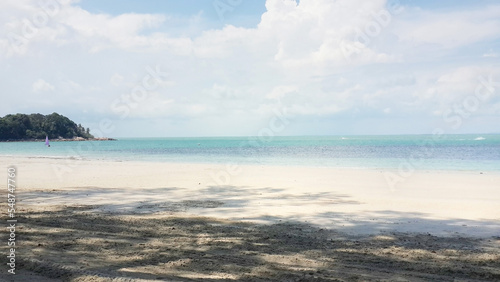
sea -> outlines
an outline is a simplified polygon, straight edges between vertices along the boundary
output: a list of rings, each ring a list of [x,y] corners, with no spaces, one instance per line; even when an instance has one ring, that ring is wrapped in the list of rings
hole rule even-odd
[[[439,170],[492,171],[500,171],[500,134],[468,135],[403,135],[349,136],[286,136],[244,137],[197,137],[155,138],[119,138],[115,141],[95,141],[61,142],[51,140],[50,147],[45,146],[44,142],[0,142],[0,156],[22,156],[36,158],[47,158],[81,160],[89,160],[204,163],[243,165],[303,166],[347,168]]]

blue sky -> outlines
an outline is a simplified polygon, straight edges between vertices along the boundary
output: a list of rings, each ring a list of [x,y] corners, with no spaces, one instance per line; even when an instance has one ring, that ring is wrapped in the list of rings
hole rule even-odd
[[[412,134],[429,134],[438,129],[448,133],[500,133],[500,60],[500,3],[491,0],[469,1],[301,0],[216,0],[154,1],[58,0],[46,1],[2,1],[0,8],[0,73],[3,89],[0,116],[12,113],[61,113],[90,128],[94,134],[116,137],[207,136],[231,136],[267,134],[283,135]]]
[[[199,15],[204,18],[205,22],[204,28],[220,28],[227,24],[244,27],[254,27],[259,23],[261,15],[266,11],[265,4],[265,0],[254,0],[250,1],[238,0],[222,0],[218,1],[210,0],[153,0],[141,1],[133,0],[113,1],[83,0],[77,4],[88,12],[101,13],[105,13],[113,15],[119,15],[125,13],[140,13],[165,14],[180,18],[189,18],[195,15]]]

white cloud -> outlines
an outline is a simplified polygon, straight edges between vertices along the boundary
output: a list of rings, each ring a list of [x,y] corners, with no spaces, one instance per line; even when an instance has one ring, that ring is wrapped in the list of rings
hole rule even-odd
[[[443,48],[455,48],[482,41],[500,37],[500,6],[488,6],[482,8],[470,11],[455,11],[443,13],[418,10],[413,10],[410,14],[406,14],[408,19],[402,18],[399,20],[395,30],[400,40],[414,43],[415,44],[433,44]]]
[[[282,86],[277,86],[274,88],[272,90],[266,97],[269,99],[281,100],[286,95],[293,92],[298,92],[298,87],[293,85],[280,85]]]
[[[9,12],[18,16],[9,16],[4,18],[3,30],[8,36],[9,55],[23,54],[35,48],[34,44],[38,42],[47,42],[59,45],[77,43],[87,47],[91,53],[110,48],[116,48],[131,49],[148,47],[152,45],[148,37],[141,34],[142,31],[156,28],[165,21],[165,15],[137,14],[132,13],[113,16],[106,14],[93,14],[73,4],[74,1],[45,1],[24,0],[15,5],[7,5]]]
[[[148,38],[140,33],[143,29],[149,29],[157,27],[166,19],[161,15],[139,14],[124,14],[117,16],[111,16],[103,14],[94,15],[80,8],[72,7],[61,21],[60,23],[69,27],[72,31],[76,32],[78,37],[84,40],[91,40],[92,46],[90,47],[92,52],[96,52],[104,48],[114,48],[117,46],[121,48],[130,49],[141,47],[146,47],[150,45]]]
[[[110,79],[110,83],[114,86],[119,86],[123,83],[124,79],[124,77],[116,73],[115,74],[114,73]]]
[[[483,57],[493,58],[497,58],[499,55],[498,53],[491,50],[490,51],[484,54],[483,53]]]
[[[326,0],[304,0],[298,5],[293,1],[287,1],[273,0],[266,3],[267,11],[263,16],[257,30],[267,38],[273,38],[275,42],[272,42],[276,49],[274,59],[285,66],[298,68],[309,67],[315,68],[322,67],[339,67],[355,63],[362,64],[392,61],[394,58],[382,52],[375,51],[367,42],[361,43],[358,39],[359,31],[363,31],[369,24],[374,23],[380,26],[375,20],[373,15],[385,9],[385,1],[340,1],[334,2]],[[346,45],[356,45],[355,55],[351,59],[350,54],[346,54]],[[364,9],[358,9],[361,5]]]
[[[220,85],[216,83],[214,83],[212,87],[208,90],[204,90],[204,92],[208,93],[212,98],[217,99],[233,99],[238,97],[239,95],[237,92],[237,90],[227,85]]]
[[[37,93],[39,92],[43,92],[50,91],[55,89],[54,86],[42,79],[39,79],[33,83],[32,86],[32,90]]]
[[[28,38],[22,34],[23,19],[31,20],[40,11],[37,0],[1,2],[0,7],[0,33],[15,32],[27,40],[17,52],[6,38],[0,40],[0,61],[5,68],[0,73],[6,80],[6,89],[19,92],[17,104],[31,99],[31,92],[54,91],[45,101],[55,108],[81,112],[83,107],[96,116],[121,117],[109,110],[112,102],[118,100],[125,105],[134,87],[140,86],[149,68],[157,66],[169,75],[147,92],[149,97],[131,108],[127,119],[181,119],[194,125],[204,124],[208,132],[214,121],[226,123],[229,131],[250,128],[265,119],[277,108],[286,107],[298,120],[314,118],[328,124],[328,117],[385,118],[408,115],[423,118],[431,116],[473,92],[479,75],[499,74],[499,68],[491,62],[497,55],[494,47],[500,36],[500,6],[479,7],[466,12],[457,8],[446,11],[405,7],[397,13],[390,9],[385,0],[367,1],[362,0],[342,1],[320,0],[268,0],[259,24],[251,29],[229,25],[216,29],[198,26],[180,31],[169,25],[175,15],[130,13],[119,15],[88,12],[74,3],[63,4]],[[197,14],[198,20],[182,19],[194,25],[204,23],[203,14]],[[493,103],[484,105],[480,111],[495,112]],[[345,126],[357,123],[346,118]],[[33,112],[38,106],[32,102]],[[38,77],[44,72],[44,80]]]

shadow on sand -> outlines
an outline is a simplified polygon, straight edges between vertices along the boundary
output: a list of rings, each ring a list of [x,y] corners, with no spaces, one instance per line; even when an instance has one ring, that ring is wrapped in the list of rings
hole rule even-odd
[[[18,272],[26,271],[58,281],[133,281],[148,280],[181,281],[359,281],[375,280],[426,281],[482,280],[487,281],[500,280],[500,238],[479,239],[459,237],[438,237],[426,234],[394,233],[355,236],[336,231],[335,226],[328,230],[282,218],[282,223],[263,225],[189,215],[174,209],[156,213],[99,213],[93,205],[59,206],[42,208],[26,207],[19,215],[20,228],[18,232]],[[206,192],[206,202],[193,201],[185,203],[200,208],[218,208],[223,198],[238,198],[234,205],[246,205],[245,189],[210,187]],[[405,220],[421,220],[430,225],[439,223],[419,216],[387,211],[390,216]],[[319,216],[331,217],[346,216],[341,214],[328,213]],[[337,195],[340,201],[350,201],[346,195]],[[325,195],[310,195],[306,197],[325,197]],[[253,188],[252,193],[260,193]],[[89,193],[83,191],[73,193]]]

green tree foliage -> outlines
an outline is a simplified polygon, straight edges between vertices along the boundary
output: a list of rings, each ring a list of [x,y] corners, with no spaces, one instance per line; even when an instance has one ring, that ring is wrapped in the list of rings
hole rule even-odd
[[[66,117],[55,113],[49,115],[35,114],[25,115],[27,114],[22,114],[8,115],[0,119],[0,141],[14,140],[44,139],[47,135],[50,139],[65,138],[69,139],[77,137],[89,138],[93,138],[87,127],[87,131],[81,124],[78,125]]]

